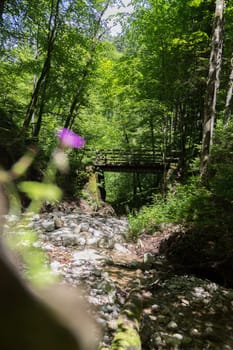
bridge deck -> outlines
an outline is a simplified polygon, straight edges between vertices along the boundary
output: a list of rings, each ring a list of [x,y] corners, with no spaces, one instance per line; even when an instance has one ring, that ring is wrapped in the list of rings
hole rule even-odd
[[[171,163],[177,163],[179,158],[177,153],[173,152],[166,156],[159,150],[153,150],[145,149],[129,151],[123,150],[113,149],[115,150],[87,150],[86,155],[90,158],[90,162],[95,168],[103,171],[114,172],[136,172],[140,173],[157,172],[162,172],[169,167]]]
[[[158,172],[163,172],[164,170],[164,165],[159,163],[147,164],[143,164],[117,163],[109,163],[107,164],[94,164],[95,168],[97,169],[101,169],[102,171],[115,172],[135,172],[139,173]]]

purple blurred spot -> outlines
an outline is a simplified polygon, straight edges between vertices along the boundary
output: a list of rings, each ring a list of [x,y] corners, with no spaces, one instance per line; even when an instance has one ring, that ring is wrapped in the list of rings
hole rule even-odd
[[[66,128],[61,128],[57,133],[57,135],[60,139],[62,143],[63,144],[70,147],[75,148],[80,148],[84,146],[85,142],[85,141],[83,138],[72,131]]]

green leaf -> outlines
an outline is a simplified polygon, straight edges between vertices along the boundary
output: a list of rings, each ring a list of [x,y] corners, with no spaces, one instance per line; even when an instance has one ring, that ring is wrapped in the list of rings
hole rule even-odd
[[[24,192],[33,200],[43,200],[56,201],[60,200],[62,196],[62,192],[60,188],[57,186],[53,184],[46,184],[38,182],[28,181],[24,181],[19,184],[19,189],[23,192]]]
[[[193,7],[197,7],[201,5],[200,4],[204,1],[202,0],[192,0],[190,1],[189,2],[189,6]]]

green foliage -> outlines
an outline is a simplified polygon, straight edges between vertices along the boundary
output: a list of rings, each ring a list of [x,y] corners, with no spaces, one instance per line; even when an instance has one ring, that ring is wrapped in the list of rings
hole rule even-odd
[[[190,0],[189,2],[189,6],[194,7],[198,7],[203,1],[204,0]]]
[[[61,169],[68,170],[63,166],[59,166],[59,159],[62,163],[66,157],[64,153],[64,148],[60,145],[53,152],[44,174],[42,182],[34,181],[22,181],[17,184],[15,181],[22,177],[29,169],[36,154],[35,150],[30,150],[21,157],[17,162],[13,164],[9,170],[0,170],[0,178],[1,192],[3,185],[9,195],[9,212],[17,215],[17,219],[10,221],[7,226],[5,234],[8,244],[19,253],[20,253],[27,267],[27,276],[34,284],[42,285],[54,279],[48,267],[46,258],[44,254],[41,250],[36,248],[34,244],[37,239],[37,235],[31,228],[32,215],[39,212],[42,206],[45,201],[54,202],[61,200],[62,194],[61,190],[55,183],[57,169]],[[18,198],[18,189],[26,194],[30,200],[30,205],[26,208],[24,213],[21,213],[21,204]],[[63,154],[63,157],[54,157],[58,154]]]
[[[160,223],[167,222],[179,223],[198,226],[220,226],[226,230],[232,227],[232,219],[233,211],[232,207],[233,193],[233,122],[231,121],[226,125],[219,121],[214,133],[214,142],[211,153],[211,160],[208,172],[208,189],[202,186],[198,179],[184,185],[177,185],[167,193],[166,198],[155,198],[153,204],[148,207],[144,207],[136,216],[130,215],[131,233],[136,235],[144,228],[155,230]],[[198,159],[192,165],[192,169],[195,170]]]
[[[222,198],[226,201],[233,201],[233,124],[232,120],[225,126],[220,120],[215,130],[214,139],[214,143],[212,148],[211,157],[211,162],[209,168],[209,185],[212,191],[217,197]]]
[[[122,173],[106,173],[105,175],[106,191],[107,195],[106,200],[113,206],[117,213],[128,213],[138,209],[146,203],[150,203],[154,192],[158,190],[158,177],[154,174],[144,174]]]
[[[48,259],[43,251],[34,246],[34,243],[37,242],[38,238],[36,233],[28,227],[29,222],[28,221],[29,217],[23,217],[18,223],[14,223],[10,224],[7,230],[6,235],[6,241],[9,246],[12,249],[22,256],[24,262],[27,267],[25,272],[25,276],[35,285],[41,287],[45,286],[56,281],[58,278],[53,275],[48,267]]]
[[[192,0],[187,1],[173,0],[150,0],[145,4],[140,1],[134,1],[135,12],[129,17],[124,35],[114,38],[100,35],[106,23],[100,21],[100,15],[106,3],[100,0],[90,2],[64,1],[60,2],[53,43],[49,46],[53,26],[55,9],[51,13],[51,8],[56,2],[40,1],[6,2],[4,18],[1,28],[0,84],[3,92],[0,97],[1,119],[5,118],[6,114],[11,116],[13,122],[9,128],[18,135],[13,137],[18,142],[12,143],[12,133],[0,130],[0,146],[7,144],[10,162],[15,161],[14,155],[24,152],[23,148],[15,146],[24,143],[25,131],[22,127],[32,94],[41,76],[48,52],[51,54],[33,112],[34,124],[38,122],[40,114],[42,119],[40,132],[36,140],[41,151],[39,167],[45,168],[52,150],[55,146],[55,130],[64,124],[73,106],[74,130],[81,134],[87,141],[87,147],[97,149],[121,148],[131,151],[145,147],[163,152],[167,147],[181,154],[182,168],[195,155],[196,146],[200,145],[205,94],[214,5],[214,1]],[[126,202],[133,206],[135,202],[141,203],[150,196],[156,186],[150,176],[141,177],[140,184],[133,183],[131,174],[121,175],[111,175],[106,176],[108,200],[113,203]],[[224,59],[219,92],[220,110],[224,104],[232,46],[232,2],[228,2],[226,8]],[[68,183],[65,175],[59,175],[57,179],[67,194],[77,197],[80,193],[80,187],[86,181],[84,173],[75,174],[85,157],[76,161],[75,154],[71,160],[71,170]],[[232,193],[223,177],[224,163],[217,162],[212,169],[215,175],[211,183],[211,189],[230,199]],[[230,165],[224,168],[228,184],[232,181],[232,170]],[[26,134],[32,134],[34,128],[32,119]],[[231,140],[226,136],[228,151]],[[225,162],[232,156],[225,153]]]
[[[18,186],[21,191],[26,193],[30,199],[35,200],[43,200],[41,201],[47,200],[53,202],[61,200],[62,194],[62,190],[61,192],[60,188],[53,184],[39,183],[41,182],[31,181],[24,181],[18,184]]]
[[[69,181],[67,181],[67,174],[58,173],[56,177],[56,180],[60,188],[61,187],[63,191],[63,193],[65,198],[70,199],[78,200],[80,198],[84,185],[87,183],[88,179],[88,173],[84,170],[83,170],[79,159],[75,159],[74,157],[70,157],[69,159],[70,163],[69,170]],[[76,154],[74,151],[74,155]]]
[[[5,231],[6,242],[16,251],[21,255],[23,260],[27,267],[26,272],[27,277],[35,284],[42,286],[54,280],[54,279],[48,267],[46,258],[43,252],[35,247],[34,244],[37,240],[37,234],[30,228],[32,215],[40,210],[42,205],[45,200],[54,201],[60,200],[62,192],[55,184],[49,182],[49,180],[53,181],[56,170],[53,164],[48,166],[44,182],[21,181],[17,187],[15,181],[23,176],[31,165],[36,153],[28,151],[25,155],[20,158],[9,170],[1,170],[2,174],[6,174],[0,178],[1,189],[4,184],[6,191],[9,195],[9,213],[17,215],[17,220],[11,220],[8,224]],[[26,193],[31,200],[30,206],[27,209],[23,215],[21,212],[21,204],[19,199],[18,201],[18,188],[22,191]]]
[[[155,198],[153,203],[151,206],[142,208],[136,216],[132,215],[129,216],[131,235],[139,234],[143,228],[151,229],[152,231],[158,229],[160,223],[168,223],[170,222],[184,224],[190,224],[197,223],[206,224],[211,223],[216,213],[215,208],[211,206],[212,193],[200,185],[199,179],[194,178],[193,181],[185,185],[177,184],[174,189],[169,191],[166,198]]]
[[[232,201],[233,199],[233,164],[227,164],[221,163],[223,164],[215,164],[211,165],[212,170],[214,169],[215,174],[214,175],[210,180],[210,186],[212,190],[218,197],[223,198],[228,201]]]
[[[17,125],[14,119],[12,114],[8,113],[0,107],[0,146],[1,150],[0,155],[0,162],[2,166],[8,168],[22,155],[25,150],[24,138],[22,133],[20,129]]]

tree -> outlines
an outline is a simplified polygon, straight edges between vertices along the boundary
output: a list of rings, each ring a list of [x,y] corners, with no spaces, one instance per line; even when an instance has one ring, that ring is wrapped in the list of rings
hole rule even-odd
[[[209,52],[208,44],[211,33],[211,27],[210,22],[212,5],[212,1],[190,1],[186,2],[176,1],[157,1],[147,1],[147,6],[143,6],[138,1],[138,6],[132,20],[131,27],[128,32],[126,43],[125,55],[130,55],[137,58],[139,62],[137,69],[143,78],[133,82],[138,92],[136,99],[139,106],[144,105],[144,110],[141,114],[145,126],[149,124],[150,136],[146,127],[140,138],[146,140],[147,146],[151,141],[163,150],[170,149],[176,150],[180,155],[180,165],[183,170],[194,152],[195,146],[201,142],[201,123],[204,112],[204,98],[205,86],[204,81],[207,69]],[[147,100],[147,108],[144,104]]]
[[[0,22],[2,21],[3,11],[4,13],[4,8],[5,0],[0,0]]]
[[[227,124],[231,116],[231,106],[232,102],[233,84],[233,55],[232,53],[231,64],[231,71],[229,77],[228,87],[226,99],[225,105],[224,118],[224,123]]]
[[[103,7],[97,17],[92,36],[90,42],[90,47],[89,56],[83,70],[81,78],[72,99],[69,112],[66,118],[64,126],[66,128],[72,128],[73,124],[74,124],[75,120],[78,110],[83,103],[82,97],[87,78],[90,73],[94,58],[95,54],[96,48],[104,32],[101,32],[102,24],[103,17],[111,1],[109,0],[105,3],[103,3]]]
[[[39,97],[41,97],[40,108],[38,118],[35,129],[33,131],[33,136],[38,136],[41,127],[42,117],[45,100],[45,96],[51,65],[51,59],[57,32],[57,27],[59,11],[59,7],[61,0],[57,0],[56,2],[52,1],[51,4],[51,10],[49,19],[48,28],[47,46],[46,55],[43,66],[40,76],[37,81],[34,88],[31,99],[28,106],[25,119],[23,125],[25,131],[28,129],[37,106]]]
[[[204,115],[202,145],[201,158],[200,173],[203,180],[207,173],[207,169],[210,157],[211,146],[213,139],[213,133],[215,120],[216,110],[216,106],[217,92],[219,87],[220,75],[222,59],[223,37],[223,26],[224,4],[224,0],[216,0],[215,16],[214,17],[213,32],[211,50],[209,65],[209,72],[207,82]]]

